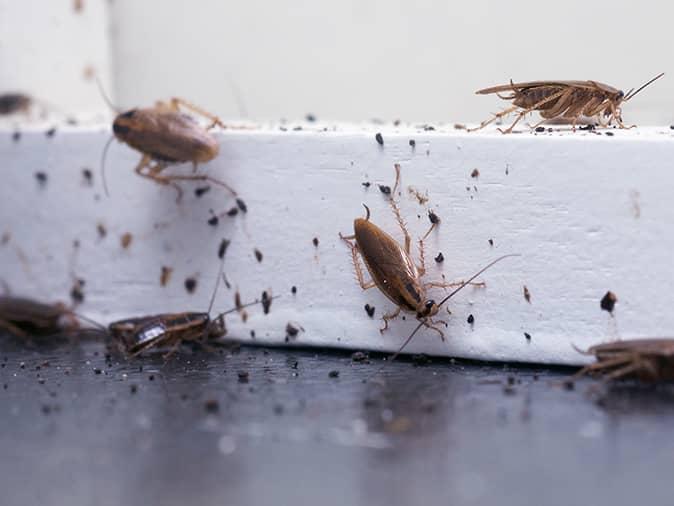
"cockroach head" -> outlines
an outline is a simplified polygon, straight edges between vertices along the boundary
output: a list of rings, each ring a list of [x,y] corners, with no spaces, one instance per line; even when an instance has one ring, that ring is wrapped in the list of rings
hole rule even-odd
[[[419,308],[417,312],[417,317],[422,318],[431,317],[438,313],[439,309],[439,305],[433,300],[429,299],[422,304]]]
[[[210,339],[216,339],[224,336],[227,334],[227,330],[225,322],[224,314],[220,314],[209,322],[207,333],[207,337]]]
[[[138,109],[132,109],[118,115],[113,122],[112,128],[114,133],[117,138],[123,139],[133,127],[135,122],[134,117]]]

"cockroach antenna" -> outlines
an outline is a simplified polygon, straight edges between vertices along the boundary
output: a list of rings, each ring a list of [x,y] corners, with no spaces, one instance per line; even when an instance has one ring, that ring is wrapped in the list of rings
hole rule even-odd
[[[630,90],[625,96],[623,100],[626,101],[630,100],[632,98],[645,88],[651,84],[665,75],[664,71],[658,75],[647,82],[635,91]]]
[[[256,298],[254,301],[246,303],[241,305],[237,308],[237,307],[224,311],[220,313],[213,319],[214,321],[228,314],[240,311],[242,309],[256,305],[261,303],[261,300]],[[283,295],[276,295],[269,298],[270,301],[276,299],[281,298]]]
[[[112,135],[106,143],[102,153],[101,162],[101,177],[106,197],[109,197],[109,192],[105,175],[105,164],[108,150],[111,144],[115,137]]]
[[[103,86],[98,76],[99,75],[94,75],[95,79],[99,92],[106,103],[111,110],[117,114],[119,114],[122,112],[121,109],[114,105],[105,91]]]
[[[507,254],[509,255],[504,255],[494,260],[479,270],[467,280],[461,283],[461,285],[454,290],[438,303],[438,308],[440,307],[479,276],[494,265],[507,258],[522,256],[519,254]],[[382,365],[367,381],[368,381],[380,374],[387,364],[393,362],[402,352],[411,341],[418,331],[426,324],[428,317],[424,317],[414,330],[395,353],[388,359],[386,364]]]

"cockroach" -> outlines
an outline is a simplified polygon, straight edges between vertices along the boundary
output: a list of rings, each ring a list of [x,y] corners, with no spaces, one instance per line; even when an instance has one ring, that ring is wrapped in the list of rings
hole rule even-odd
[[[8,115],[20,112],[27,113],[32,104],[32,99],[30,96],[20,93],[5,93],[0,95],[0,115]]]
[[[585,351],[575,348],[581,354],[594,356],[597,361],[584,367],[571,377],[569,383],[585,375],[594,375],[600,377],[606,382],[621,379],[635,379],[645,382],[662,382],[674,380],[674,338],[651,338],[649,339],[634,339],[624,340],[595,345]]]
[[[410,254],[411,239],[394,199],[390,199],[391,206],[405,238],[403,247],[392,237],[370,221],[370,209],[365,205],[366,217],[354,219],[354,234],[349,236],[338,235],[351,249],[352,258],[358,282],[363,290],[376,287],[397,306],[394,311],[383,316],[384,325],[379,331],[383,333],[388,327],[388,322],[398,316],[403,311],[413,313],[422,325],[435,330],[444,341],[444,333],[436,324],[445,322],[436,322],[432,319],[438,312],[441,305],[457,291],[473,281],[484,269],[466,281],[451,283],[421,282],[426,271],[424,263],[423,241],[439,223],[432,223],[430,229],[419,241],[420,265],[416,265]],[[426,290],[432,287],[446,288],[459,285],[459,288],[439,304],[427,297]],[[366,283],[358,258],[360,255],[373,281]],[[399,182],[399,169],[396,165],[396,180],[392,194],[395,195]],[[482,282],[477,286],[485,286]]]
[[[571,122],[574,131],[578,121],[584,118],[593,118],[603,127],[608,127],[614,119],[621,129],[632,128],[637,125],[626,127],[622,119],[621,104],[631,99],[645,88],[665,74],[661,73],[634,91],[634,88],[627,93],[602,83],[594,81],[537,81],[518,83],[512,83],[478,90],[476,94],[484,95],[493,94],[504,100],[512,101],[512,105],[469,131],[476,131],[511,113],[518,113],[515,120],[506,130],[498,129],[503,133],[510,133],[518,122],[528,113],[538,111],[543,119],[530,128],[534,129],[548,120],[560,120],[564,122]]]
[[[80,319],[96,324],[82,315],[77,314],[70,308],[62,303],[49,304],[22,297],[6,296],[0,296],[0,328],[20,338],[28,339],[34,336],[48,336],[72,332],[80,330]]]
[[[198,164],[212,161],[219,153],[219,142],[208,132],[216,126],[226,128],[218,117],[199,107],[181,98],[171,98],[168,103],[159,101],[152,107],[131,109],[121,113],[112,104],[101,88],[101,94],[112,109],[119,112],[112,124],[113,135],[104,148],[101,165],[105,194],[109,194],[104,174],[105,158],[111,141],[115,138],[141,153],[142,157],[135,169],[136,173],[159,184],[172,186],[177,192],[177,202],[181,200],[183,191],[176,181],[206,181],[224,188],[236,197],[236,192],[224,182],[204,174],[196,174]],[[169,165],[191,161],[193,165],[193,175],[166,175],[161,172]],[[205,128],[183,110],[189,111],[210,120],[210,125]]]

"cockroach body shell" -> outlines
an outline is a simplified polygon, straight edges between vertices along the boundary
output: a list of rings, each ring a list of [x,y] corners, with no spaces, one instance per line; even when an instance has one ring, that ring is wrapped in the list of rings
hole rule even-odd
[[[420,281],[417,267],[410,257],[395,239],[367,219],[358,217],[354,222],[354,232],[357,245],[368,271],[378,288],[397,306],[406,311],[416,313],[418,317],[429,317],[437,314],[438,308],[434,301],[426,299],[426,293]]]
[[[144,154],[159,162],[176,163],[183,162],[204,163],[213,159],[219,154],[219,145],[215,138],[211,135],[190,116],[184,113],[150,108],[136,108],[117,115],[113,123],[113,133],[117,139]]]
[[[32,334],[52,334],[70,328],[76,327],[76,322],[68,320],[67,324],[65,320],[69,312],[66,306],[60,303],[52,304],[48,304],[21,297],[2,296],[0,299],[0,320],[5,321],[26,332]]]

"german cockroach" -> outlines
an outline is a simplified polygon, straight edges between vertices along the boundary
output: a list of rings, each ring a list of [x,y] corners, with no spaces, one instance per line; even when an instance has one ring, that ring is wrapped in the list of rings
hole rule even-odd
[[[27,113],[32,104],[32,100],[30,96],[20,93],[5,93],[0,95],[0,115],[8,115],[18,113],[18,112]]]
[[[570,382],[585,375],[596,375],[606,381],[622,379],[635,379],[645,382],[661,382],[674,380],[674,338],[653,338],[651,339],[633,339],[611,342],[593,346],[586,351],[575,349],[580,353],[594,356],[597,361],[584,367],[571,378]]]
[[[388,322],[399,315],[401,311],[413,313],[423,326],[435,329],[444,341],[444,334],[437,324],[442,322],[437,322],[432,319],[438,312],[440,307],[448,298],[440,304],[427,297],[427,289],[433,287],[445,288],[459,285],[458,289],[450,295],[472,282],[484,269],[467,281],[451,283],[437,282],[423,282],[421,278],[425,275],[423,241],[440,221],[432,222],[430,229],[419,241],[420,257],[420,265],[416,265],[410,254],[411,239],[395,202],[391,197],[390,204],[405,238],[405,242],[403,247],[392,237],[370,221],[370,209],[366,206],[366,218],[358,218],[354,220],[354,234],[349,236],[338,235],[351,249],[353,263],[358,281],[363,291],[377,286],[383,294],[397,306],[394,311],[383,316],[384,326],[380,329],[381,333],[388,328]],[[372,279],[369,283],[365,281],[358,259],[360,255]],[[396,181],[391,195],[395,195],[399,182],[399,167],[396,165]]]
[[[188,175],[163,174],[162,172],[168,165],[189,162],[193,163],[193,172],[197,172],[197,164],[212,161],[219,153],[219,143],[208,131],[217,126],[226,127],[218,117],[183,99],[173,98],[167,103],[159,101],[151,108],[135,108],[118,114],[114,120],[112,127],[114,135],[106,145],[102,156],[102,169],[104,189],[108,193],[104,172],[105,157],[111,141],[115,138],[141,153],[142,157],[134,171],[139,175],[162,185],[171,185],[177,192],[177,202],[182,198],[182,190],[176,181],[207,181],[227,189],[233,196],[237,193],[227,184],[210,176],[195,173]],[[182,110],[187,110],[207,118],[211,123],[205,128]],[[116,110],[101,88],[101,93],[112,109]]]
[[[22,297],[0,296],[0,328],[18,337],[27,339],[37,336],[50,336],[60,334],[66,334],[80,330],[80,319],[93,323],[92,321],[80,315],[76,314],[73,310],[62,303],[49,304]]]
[[[620,128],[633,128],[624,126],[621,111],[621,104],[631,99],[643,89],[664,75],[663,72],[636,90],[632,89],[627,94],[606,84],[594,81],[536,81],[520,83],[513,83],[477,90],[476,95],[496,94],[501,99],[512,101],[512,105],[469,131],[476,131],[511,113],[518,114],[515,120],[506,130],[498,129],[503,133],[510,133],[518,122],[528,113],[538,111],[543,119],[538,124],[531,126],[532,130],[548,120],[559,120],[571,123],[574,131],[577,123],[584,118],[596,120],[601,127],[607,127],[614,119]]]

